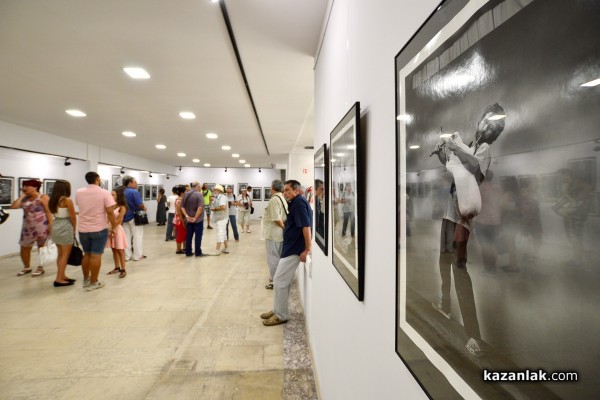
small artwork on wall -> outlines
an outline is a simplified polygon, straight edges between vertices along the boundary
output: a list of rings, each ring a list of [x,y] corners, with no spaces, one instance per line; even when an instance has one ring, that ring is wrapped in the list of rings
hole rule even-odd
[[[108,180],[104,179],[101,179],[101,185],[100,185],[102,189],[108,190]]]
[[[27,181],[28,180],[36,180],[41,182],[41,179],[39,178],[25,177],[20,177],[18,181],[19,185],[18,184],[17,192],[16,196],[18,197],[21,195],[21,191],[23,187],[23,182]],[[42,189],[43,188],[39,189],[42,190]]]
[[[49,196],[51,196],[54,186],[56,179],[44,179],[43,184],[43,193]]]
[[[272,196],[271,189],[270,187],[264,187],[264,200],[266,201],[270,200]]]
[[[241,194],[244,189],[245,191],[248,186],[248,183],[238,183],[238,194]]]
[[[252,188],[252,200],[255,201],[260,201],[262,200],[261,191],[262,193],[262,188],[258,187],[259,188]]]
[[[0,206],[9,206],[12,202],[14,190],[14,177],[6,177],[2,176],[4,177],[0,177]]]
[[[151,200],[151,185],[145,185],[144,188],[144,200]]]
[[[120,175],[112,175],[112,188],[113,190],[122,185],[122,176]]]
[[[137,189],[137,190],[142,198],[143,200],[144,196],[145,190],[145,185],[141,184],[138,184]]]
[[[151,200],[156,200],[158,195],[158,186],[156,185],[152,185],[151,188]]]
[[[214,188],[216,185],[216,183],[205,183],[208,185],[208,189],[212,192]]]

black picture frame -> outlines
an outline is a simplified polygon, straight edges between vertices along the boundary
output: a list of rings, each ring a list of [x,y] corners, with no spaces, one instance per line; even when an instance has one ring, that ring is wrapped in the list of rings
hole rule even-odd
[[[44,179],[43,182],[43,193],[49,196],[50,197],[52,193],[54,186],[57,180],[55,179]]]
[[[143,200],[145,197],[145,185],[143,184],[138,184],[137,186],[137,190]]]
[[[252,201],[262,201],[262,188],[260,187],[253,187],[252,190]]]
[[[248,183],[238,183],[238,191],[237,193],[238,195],[242,193],[242,191],[246,189],[249,186]]]
[[[111,190],[114,190],[120,186],[122,186],[123,178],[123,176],[121,175],[112,175],[111,188]]]
[[[15,188],[15,177],[3,176],[0,179],[0,206],[8,206],[12,205]]]
[[[36,180],[41,182],[42,184],[40,191],[44,190],[43,189],[43,182],[40,178],[32,177],[19,177],[18,180],[17,194],[16,195],[18,198],[21,194],[21,191],[23,187],[23,182],[29,180]]]
[[[597,266],[600,219],[586,216],[594,213],[592,205],[596,188],[596,143],[599,118],[590,112],[600,105],[599,89],[584,85],[599,78],[600,46],[596,38],[600,35],[600,5],[596,2],[548,0],[504,1],[444,0],[395,57],[395,93],[397,218],[395,351],[430,398],[504,399],[509,398],[594,398],[598,389],[592,381],[566,385],[544,382],[492,382],[483,380],[484,371],[522,371],[534,365],[557,371],[564,365],[582,375],[595,374],[598,353],[588,351],[597,345],[596,327],[600,324],[597,314],[573,315],[573,309],[596,309],[600,302],[590,300],[600,281],[600,276],[591,274]],[[467,193],[459,188],[461,177],[452,170],[463,166],[462,161],[452,165],[458,138],[465,146],[461,148],[476,158],[474,184]],[[562,207],[579,209],[578,238],[569,243],[564,240],[576,223]],[[470,200],[480,197],[480,209],[465,217],[460,208],[461,196]],[[570,270],[577,265],[577,274],[561,277],[546,272]],[[579,193],[577,205],[565,198],[569,191]],[[457,229],[451,224],[451,211],[458,212]],[[595,67],[590,66],[589,54],[594,54]]]
[[[314,154],[314,201],[315,206],[314,215],[314,231],[315,241],[324,254],[328,256],[329,202],[329,154],[326,143]]]
[[[264,201],[268,201],[272,198],[272,194],[271,187],[265,187],[263,188],[264,192]]]
[[[157,200],[158,196],[158,185],[151,185],[151,200]]]
[[[332,263],[359,301],[364,300],[364,237],[362,231],[364,231],[364,204],[363,195],[361,191],[364,185],[364,176],[361,146],[360,111],[360,103],[356,102],[345,115],[330,134],[329,157],[329,167],[331,183],[330,195],[332,222]]]
[[[101,183],[100,185],[102,189],[109,190],[108,184],[108,180],[106,179],[101,179]]]
[[[152,200],[151,199],[152,185],[150,185],[146,184],[145,186],[144,184],[144,195],[143,199],[146,201]]]
[[[206,183],[208,186],[208,190],[212,191],[211,192],[211,194],[213,190],[216,185],[216,183]]]

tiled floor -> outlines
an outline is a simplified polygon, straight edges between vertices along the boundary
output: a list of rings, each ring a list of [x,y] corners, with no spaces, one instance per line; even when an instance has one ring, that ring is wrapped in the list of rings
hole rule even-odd
[[[257,233],[243,234],[239,243],[231,243],[231,254],[217,257],[189,258],[174,254],[175,242],[164,242],[164,228],[150,225],[145,227],[144,252],[148,257],[145,261],[128,263],[126,279],[105,275],[113,266],[110,251],[104,255],[101,277],[107,287],[91,292],[83,291],[80,268],[68,266],[68,275],[78,280],[73,287],[53,288],[55,266],[46,267],[46,275],[35,278],[14,276],[21,267],[19,256],[0,258],[0,399],[253,399],[316,399],[310,356],[305,343],[303,314],[296,298],[292,300],[292,322],[274,327],[263,327],[259,314],[272,308],[272,291],[263,289],[268,277],[265,261],[264,244]],[[209,253],[214,247],[214,230],[205,230],[202,249]]]

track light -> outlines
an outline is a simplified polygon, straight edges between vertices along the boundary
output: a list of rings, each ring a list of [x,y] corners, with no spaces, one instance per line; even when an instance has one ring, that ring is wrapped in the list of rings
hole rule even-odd
[[[182,166],[179,166],[179,171],[182,171]]]
[[[153,177],[151,172],[149,172],[149,178],[152,178]]]
[[[259,166],[258,172],[261,173],[262,172],[260,167]]]
[[[225,172],[229,171],[228,170],[227,166],[226,168],[225,166]]]
[[[167,173],[166,178],[166,179],[170,179],[169,175]]]
[[[120,173],[123,174],[125,173],[125,171],[124,167],[121,167]]]
[[[72,163],[68,160],[71,159],[67,157],[65,160],[64,165],[66,166],[70,166],[71,164]]]

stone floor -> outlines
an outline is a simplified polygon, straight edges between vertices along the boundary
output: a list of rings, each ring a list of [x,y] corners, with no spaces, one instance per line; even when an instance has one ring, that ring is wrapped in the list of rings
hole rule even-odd
[[[147,225],[144,240],[146,260],[128,263],[126,279],[105,275],[113,266],[111,252],[104,254],[101,278],[107,287],[91,292],[83,291],[80,268],[68,266],[68,275],[78,280],[74,286],[58,288],[52,287],[56,266],[49,266],[42,277],[16,276],[22,265],[18,256],[0,258],[0,399],[128,399],[317,399],[311,361],[304,329],[304,318],[296,289],[292,290],[290,323],[274,327],[263,327],[259,314],[272,308],[272,291],[263,289],[268,277],[265,261],[264,245],[257,232],[242,235],[239,243],[230,243],[231,253],[217,257],[189,258],[174,254],[175,242],[164,242],[164,227]],[[214,230],[205,230],[202,249],[208,253],[215,247]]]

